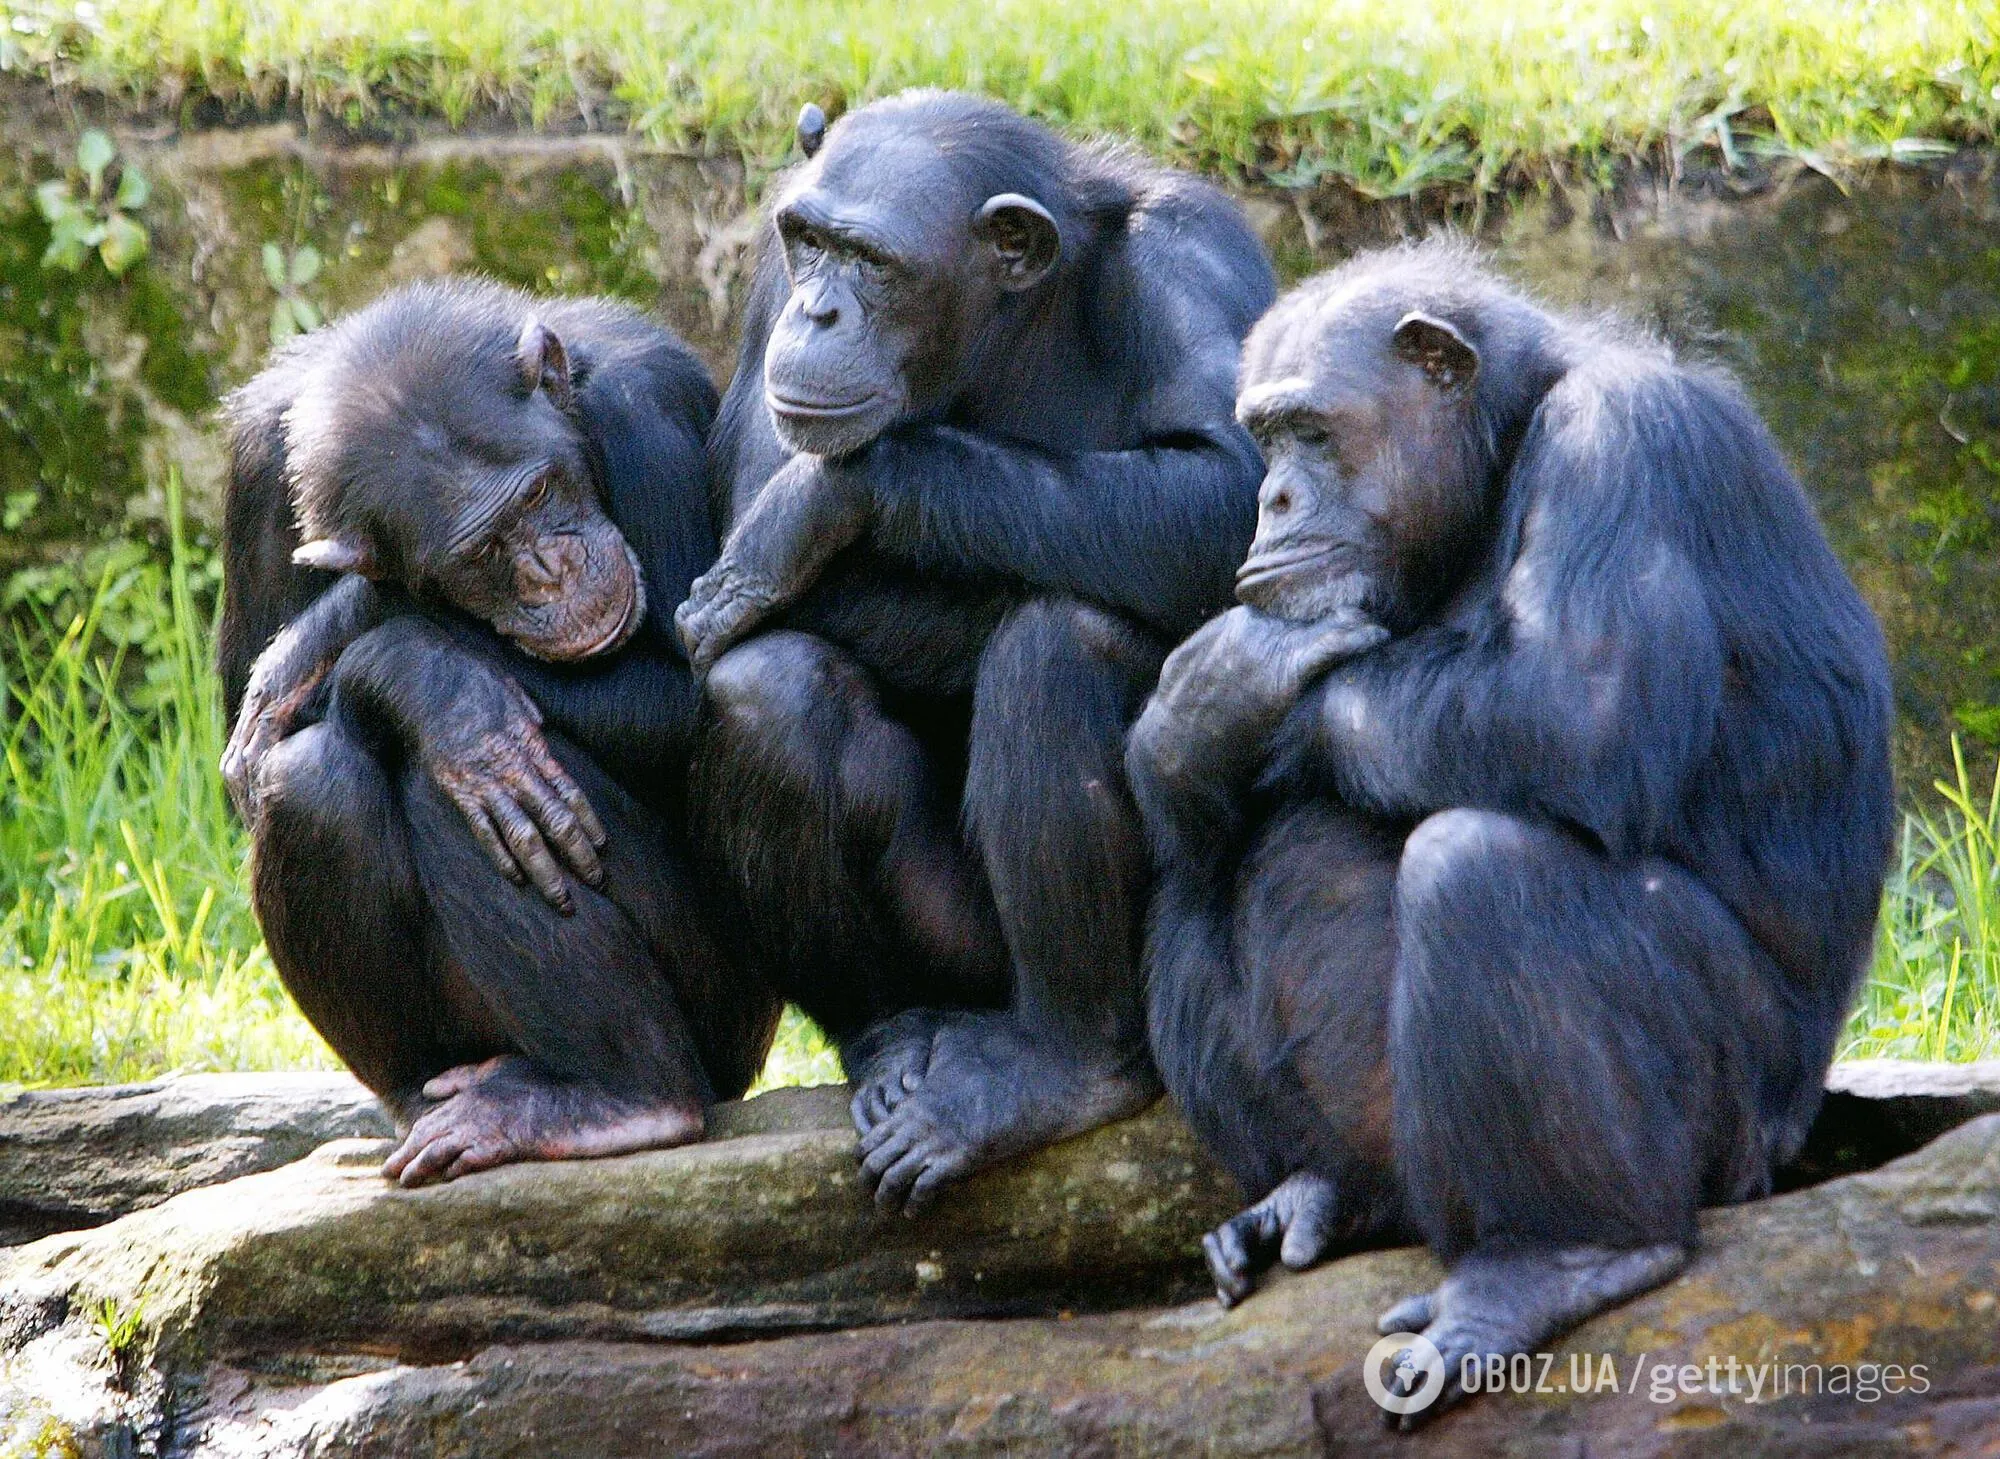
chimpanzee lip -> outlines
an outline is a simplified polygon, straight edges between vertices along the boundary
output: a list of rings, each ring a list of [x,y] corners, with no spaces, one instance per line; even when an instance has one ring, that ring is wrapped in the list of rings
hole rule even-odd
[[[1284,576],[1303,566],[1331,558],[1338,551],[1339,543],[1314,543],[1288,550],[1249,558],[1239,569],[1236,578],[1238,589],[1270,579]]]
[[[846,401],[815,401],[786,396],[773,391],[767,391],[767,403],[774,412],[786,416],[825,419],[841,418],[858,414],[878,405],[879,396],[872,394]]]
[[[589,645],[581,649],[551,653],[530,641],[517,638],[516,642],[527,653],[546,662],[565,663],[583,661],[618,648],[637,630],[646,610],[647,601],[644,582],[636,558],[628,546],[626,550],[633,571],[632,586],[624,612],[613,626]]]
[[[580,659],[587,659],[620,646],[636,628],[643,610],[643,596],[636,588],[628,600],[627,610],[609,631],[576,656]]]

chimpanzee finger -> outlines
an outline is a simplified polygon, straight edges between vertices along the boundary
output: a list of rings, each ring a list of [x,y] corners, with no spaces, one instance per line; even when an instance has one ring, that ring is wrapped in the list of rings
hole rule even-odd
[[[460,1154],[443,1173],[443,1180],[449,1182],[466,1175],[492,1169],[506,1162],[510,1152],[510,1147],[499,1141],[491,1141],[481,1144],[475,1144]]]
[[[542,741],[529,745],[530,754],[539,772],[578,821],[593,847],[602,848],[608,841],[608,836],[594,810],[581,788]]]
[[[929,1153],[922,1145],[910,1149],[880,1173],[876,1180],[874,1197],[878,1210],[891,1211],[904,1207],[911,1189],[925,1170],[929,1162]]]
[[[1418,1293],[1393,1306],[1378,1317],[1377,1331],[1385,1335],[1401,1332],[1421,1332],[1431,1325],[1434,1314],[1434,1293]]]
[[[504,791],[496,787],[486,800],[486,807],[508,849],[545,901],[565,916],[573,914],[574,904],[567,883],[540,832],[524,811]]]
[[[555,787],[549,784],[533,771],[523,768],[513,791],[516,799],[539,830],[545,844],[551,845],[579,879],[589,886],[600,887],[603,882],[602,866],[584,828]]]
[[[705,677],[706,673],[727,646],[720,636],[717,613],[705,606],[687,618],[682,635],[684,646],[689,656],[690,663],[697,675]]]
[[[473,836],[502,876],[515,885],[524,885],[527,879],[525,873],[508,849],[488,814],[484,803],[477,795],[456,786],[445,786],[446,793],[459,810]]]
[[[1203,1251],[1218,1298],[1226,1306],[1232,1306],[1246,1298],[1254,1289],[1254,1266],[1237,1221],[1233,1220],[1203,1236]]]
[[[465,1138],[454,1131],[447,1130],[429,1141],[405,1164],[396,1178],[403,1188],[412,1188],[440,1181],[465,1147]]]
[[[905,1214],[912,1217],[917,1216],[934,1204],[938,1196],[961,1176],[970,1163],[963,1156],[946,1156],[933,1159],[921,1173],[911,1187],[904,1203]]]

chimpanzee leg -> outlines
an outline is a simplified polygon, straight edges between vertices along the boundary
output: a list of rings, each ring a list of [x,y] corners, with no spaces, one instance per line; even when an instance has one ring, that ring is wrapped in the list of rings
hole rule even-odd
[[[1008,1010],[941,1014],[926,1066],[905,1076],[906,1097],[863,1132],[864,1171],[883,1206],[922,1205],[942,1185],[998,1158],[1030,1150],[1144,1107],[1160,1090],[1147,1049],[1139,948],[1149,880],[1147,845],[1124,779],[1123,736],[1158,671],[1164,650],[1148,636],[1107,612],[1072,602],[1037,599],[1014,610],[985,649],[975,696],[965,806],[968,831],[982,853],[1014,969]]]
[[[362,1082],[381,1098],[403,1128],[422,1105],[422,1084],[452,1065],[506,1050],[498,1029],[477,1026],[478,1009],[455,1021],[428,967],[424,902],[401,804],[374,752],[343,725],[325,721],[300,730],[274,748],[260,769],[252,873],[252,898],[269,950],[287,989],[313,1026]]]
[[[1155,1052],[1169,1084],[1213,1149],[1239,1152],[1232,1165],[1255,1202],[1204,1239],[1205,1254],[1225,1304],[1249,1295],[1258,1273],[1279,1258],[1295,1269],[1311,1265],[1335,1246],[1381,1236],[1397,1227],[1386,1024],[1396,952],[1392,905],[1401,833],[1325,800],[1285,807],[1260,830],[1234,881],[1234,947],[1228,968],[1206,974],[1206,984],[1226,990],[1219,1000],[1189,986],[1190,969],[1160,956],[1150,967]],[[1205,1037],[1243,1049],[1233,1062],[1190,1060],[1187,1043]],[[1193,997],[1203,1029],[1184,1011],[1171,1031],[1163,1026],[1166,1001]],[[1161,954],[1169,898],[1165,886],[1156,900],[1153,950]]]
[[[1738,1199],[1766,1188],[1776,1124],[1760,1117],[1756,1097],[1767,1055],[1790,1042],[1796,1016],[1785,1007],[1782,977],[1725,908],[1683,869],[1662,860],[1616,863],[1561,828],[1496,813],[1455,809],[1429,818],[1407,840],[1395,893],[1399,951],[1389,1030],[1398,1162],[1413,1216],[1451,1273],[1441,1287],[1385,1313],[1383,1331],[1421,1330],[1444,1356],[1448,1400],[1466,1354],[1529,1352],[1596,1312],[1672,1277],[1686,1261],[1702,1200]]]
[[[928,1015],[893,1016],[919,1005],[1000,1001],[1006,988],[1003,946],[980,868],[963,853],[923,746],[909,728],[885,714],[870,675],[843,651],[814,635],[786,630],[764,633],[719,658],[706,683],[714,718],[694,768],[691,795],[703,849],[743,905],[750,939],[769,975],[840,1043],[860,1110],[869,1089],[896,1085],[913,1051],[928,1049]]]
[[[774,996],[732,979],[691,907],[684,873],[660,825],[568,744],[550,744],[589,796],[609,834],[602,892],[578,888],[575,916],[563,917],[531,892],[499,879],[449,802],[412,766],[388,776],[337,706],[326,721],[288,739],[266,764],[256,883],[275,958],[309,1016],[391,1106],[408,1136],[387,1169],[410,1184],[518,1160],[615,1153],[696,1138],[718,1081],[741,1088],[767,1048],[777,1006]]]

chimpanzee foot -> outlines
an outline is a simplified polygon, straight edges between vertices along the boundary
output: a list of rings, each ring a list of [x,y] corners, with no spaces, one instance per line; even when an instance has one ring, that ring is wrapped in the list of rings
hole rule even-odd
[[[1000,1159],[1034,1150],[1144,1108],[1159,1094],[1159,1083],[1148,1062],[1098,1072],[1074,1068],[1035,1046],[1008,1015],[999,1013],[940,1013],[926,1073],[861,1139],[862,1177],[882,1209],[917,1212],[930,1203],[942,1188]]]
[[[940,1024],[939,1016],[926,1009],[908,1010],[871,1027],[842,1047],[842,1056],[853,1091],[850,1110],[858,1134],[864,1137],[921,1084],[929,1065],[934,1036]]]
[[[690,1143],[701,1138],[705,1123],[700,1105],[613,1094],[601,1088],[556,1082],[519,1056],[505,1056],[448,1070],[424,1085],[424,1097],[433,1103],[415,1118],[402,1142],[383,1167],[383,1174],[408,1188],[517,1162],[599,1157]]]
[[[1405,1300],[1382,1315],[1377,1324],[1381,1333],[1417,1332],[1435,1346],[1443,1360],[1444,1385],[1436,1400],[1421,1410],[1403,1415],[1385,1414],[1387,1426],[1411,1432],[1463,1397],[1462,1364],[1469,1355],[1509,1357],[1538,1350],[1590,1317],[1673,1278],[1684,1268],[1690,1252],[1676,1243],[1624,1250],[1590,1247],[1484,1253],[1477,1251],[1461,1259],[1437,1289]],[[1390,1366],[1403,1374],[1390,1388],[1405,1397],[1422,1383],[1419,1365],[1404,1364],[1400,1353]]]
[[[1336,1234],[1339,1212],[1338,1194],[1333,1181],[1322,1175],[1300,1170],[1283,1181],[1264,1198],[1203,1237],[1203,1251],[1220,1300],[1225,1307],[1234,1306],[1253,1292],[1257,1276],[1277,1259],[1295,1271],[1310,1266],[1324,1255]]]

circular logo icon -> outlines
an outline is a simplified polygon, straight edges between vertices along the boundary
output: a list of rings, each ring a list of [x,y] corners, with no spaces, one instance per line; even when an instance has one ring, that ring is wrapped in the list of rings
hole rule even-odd
[[[1383,1337],[1370,1350],[1364,1362],[1363,1381],[1369,1396],[1386,1412],[1397,1415],[1419,1412],[1438,1399],[1445,1382],[1445,1363],[1436,1345],[1420,1334],[1398,1333]]]

